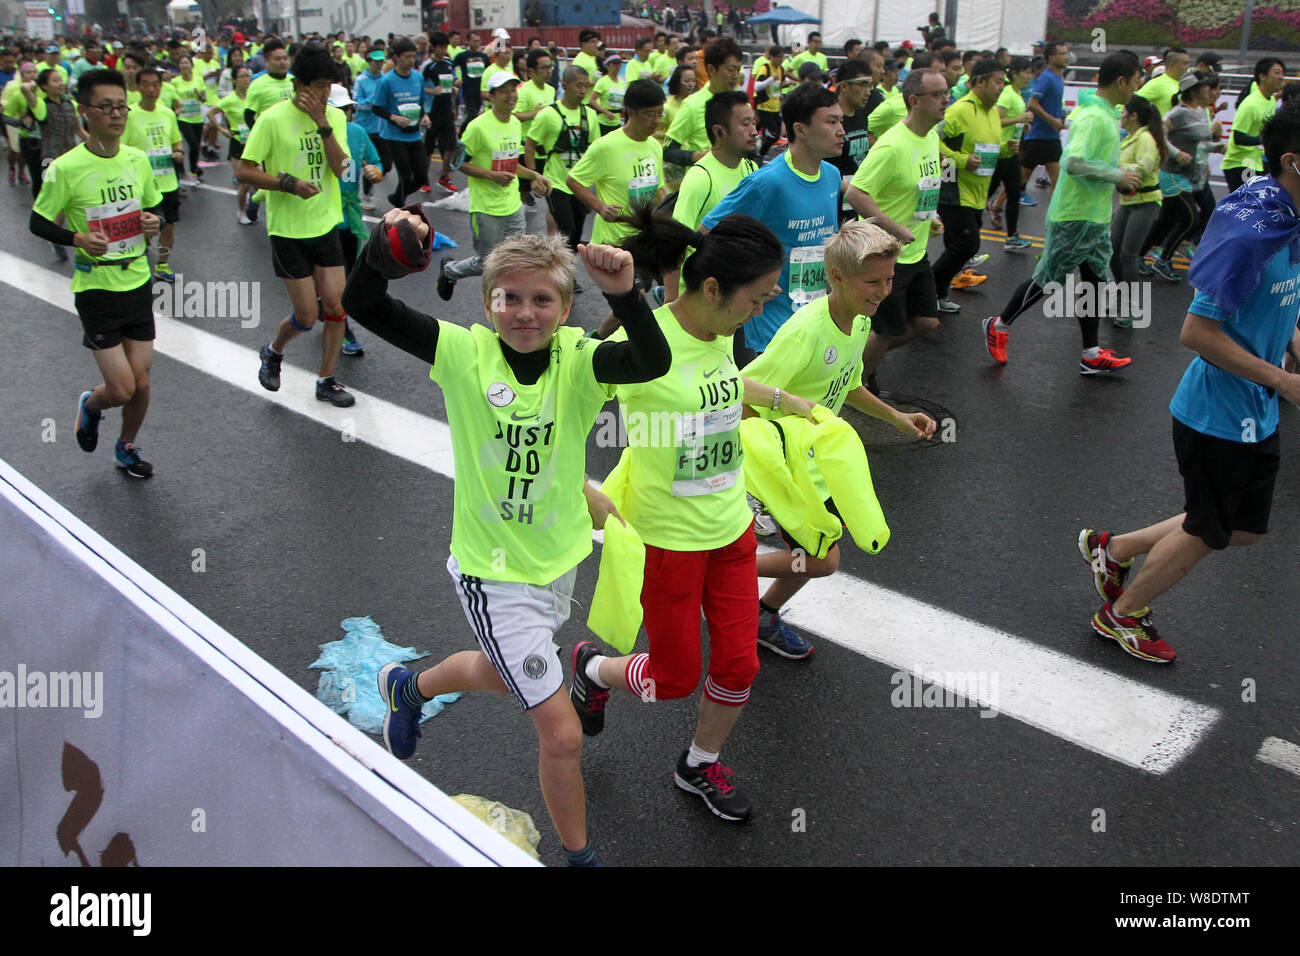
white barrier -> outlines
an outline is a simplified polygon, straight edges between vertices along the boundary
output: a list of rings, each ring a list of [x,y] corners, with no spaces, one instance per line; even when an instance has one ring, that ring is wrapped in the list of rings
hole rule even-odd
[[[538,865],[532,859],[272,667],[0,460],[0,809],[0,866],[105,865]]]

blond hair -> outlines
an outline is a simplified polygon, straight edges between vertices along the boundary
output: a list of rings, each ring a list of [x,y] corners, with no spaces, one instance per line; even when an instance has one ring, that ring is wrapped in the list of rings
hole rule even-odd
[[[860,273],[870,259],[880,257],[895,257],[902,251],[903,245],[870,220],[858,220],[845,224],[825,245],[824,263],[827,276],[834,267],[844,276],[851,276]]]
[[[485,305],[490,303],[492,293],[506,273],[530,270],[541,271],[556,289],[565,307],[572,301],[575,258],[564,237],[558,234],[545,236],[524,234],[507,238],[492,249],[484,261],[482,284]]]

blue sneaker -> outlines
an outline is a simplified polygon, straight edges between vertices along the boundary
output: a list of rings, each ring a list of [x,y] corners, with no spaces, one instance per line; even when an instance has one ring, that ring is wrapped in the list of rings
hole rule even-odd
[[[364,348],[356,339],[349,328],[345,332],[344,339],[341,348],[341,354],[348,356],[355,356],[364,354]]]
[[[147,479],[153,474],[153,466],[142,459],[137,446],[131,443],[125,443],[119,440],[115,452],[115,459],[117,467],[121,469],[129,476],[134,478]]]
[[[1021,206],[1031,207],[1035,206],[1039,203],[1026,193],[1022,193],[1019,200]]]
[[[1032,244],[1029,240],[1025,239],[1017,234],[1006,237],[1004,245],[1005,251],[1012,252],[1020,251],[1026,249],[1031,248]]]
[[[1172,263],[1162,258],[1157,258],[1152,264],[1153,272],[1168,281],[1175,283],[1179,282],[1180,278],[1174,270]]]
[[[757,640],[760,645],[769,649],[781,656],[791,660],[805,659],[812,655],[814,648],[808,641],[790,627],[777,614],[770,625],[759,624]]]
[[[385,704],[385,717],[383,727],[383,738],[386,746],[392,754],[400,759],[408,759],[414,754],[417,740],[422,736],[419,727],[421,709],[409,705],[403,699],[402,691],[407,682],[416,678],[417,674],[397,663],[390,663],[380,670],[378,677],[379,693]]]
[[[90,410],[86,408],[86,402],[91,397],[92,391],[84,391],[79,399],[75,433],[79,445],[84,452],[92,452],[97,448],[98,431],[101,415],[99,411]]]

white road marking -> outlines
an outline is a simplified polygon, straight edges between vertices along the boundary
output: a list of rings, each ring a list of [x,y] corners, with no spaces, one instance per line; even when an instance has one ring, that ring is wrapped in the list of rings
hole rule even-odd
[[[1155,774],[1165,773],[1187,757],[1222,715],[1218,710],[1138,682],[1051,649],[1045,640],[1085,641],[1087,621],[1068,634],[1032,640],[1006,633],[841,572],[809,584],[784,615],[796,627],[892,667],[953,688],[964,674],[997,675],[993,699],[979,699],[980,704],[1128,766]],[[240,389],[338,431],[349,431],[360,441],[447,477],[454,476],[450,434],[447,424],[351,388],[358,404],[341,410],[314,398],[314,375],[287,364],[283,367],[281,391],[268,393],[256,382],[257,351],[177,321],[158,316],[156,351]],[[68,278],[0,251],[0,276],[24,276],[20,290],[67,312],[74,312]],[[884,680],[875,692],[889,696],[895,685]],[[1065,535],[1062,546],[1073,550],[1073,535]]]
[[[1268,737],[1262,743],[1256,755],[1256,759],[1262,762],[1300,776],[1300,746],[1286,740],[1275,737]]]

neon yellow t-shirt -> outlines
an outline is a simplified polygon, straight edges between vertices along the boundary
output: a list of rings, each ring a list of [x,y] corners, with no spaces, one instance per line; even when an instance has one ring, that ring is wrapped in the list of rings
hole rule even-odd
[[[480,89],[485,92],[489,90],[488,83],[489,79],[495,74],[499,72],[505,72],[513,74],[509,65],[505,66],[500,66],[495,61],[491,61],[484,69],[481,78],[481,85]]]
[[[904,100],[901,94],[896,97],[887,97],[885,101],[879,104],[868,116],[868,131],[878,138],[891,128],[901,122],[906,116],[908,111]]]
[[[881,135],[852,179],[852,185],[868,193],[875,201],[884,215],[910,230],[914,236],[913,242],[905,246],[898,259],[900,265],[918,262],[925,256],[930,232],[930,223],[937,213],[942,171],[939,156],[939,138],[934,128],[924,137],[918,137],[904,123],[898,123]]]
[[[180,106],[178,118],[180,122],[195,123],[200,124],[204,122],[203,105],[207,100],[207,87],[203,80],[195,73],[190,81],[186,81],[179,77],[171,82],[175,100]]]
[[[147,155],[124,143],[113,158],[98,157],[81,143],[56,158],[46,167],[42,187],[33,211],[53,222],[61,212],[66,214],[67,227],[74,232],[101,231],[109,240],[109,249],[103,257],[92,257],[82,249],[76,249],[76,265],[71,288],[74,293],[88,290],[127,291],[135,289],[151,279],[140,215],[142,211],[157,206],[162,198]],[[131,260],[131,266],[93,267],[92,262]]]
[[[652,54],[649,60],[651,73],[661,73],[665,82],[674,71],[677,65],[676,58],[672,55],[664,51],[665,52]]]
[[[854,318],[850,335],[844,335],[830,315],[829,296],[823,296],[801,307],[781,326],[765,350],[743,370],[744,375],[756,381],[806,399],[838,415],[848,394],[861,386],[862,355],[871,325],[869,317],[859,315]],[[764,418],[777,419],[784,413],[755,405],[754,409]]]
[[[621,113],[628,84],[622,80],[614,80],[607,75],[602,77],[594,86],[595,97],[601,107],[613,113],[617,116]],[[601,121],[608,122],[603,116]]]
[[[447,55],[448,59],[454,60],[465,48],[448,45],[447,50]],[[363,69],[364,67],[364,60],[363,62]]]
[[[573,58],[572,65],[585,69],[593,83],[601,76],[601,72],[594,57],[582,50]]]
[[[711,150],[696,163],[687,169],[680,186],[673,209],[673,218],[696,231],[703,220],[714,207],[746,177],[757,170],[756,163],[743,157],[735,168],[726,167]]]
[[[533,385],[521,385],[504,359],[499,338],[491,328],[479,324],[469,329],[440,321],[436,355],[429,377],[443,389],[456,466],[451,551],[465,574],[496,580],[543,584],[551,582],[581,562],[592,550],[591,525],[583,493],[586,438],[605,402],[613,395],[613,387],[597,382],[591,361],[599,342],[584,337],[580,328],[561,326],[550,341],[551,365]]]
[[[216,105],[226,118],[228,127],[238,142],[242,143],[246,142],[249,134],[249,128],[244,118],[244,112],[247,106],[247,99],[239,97],[237,93],[233,92],[221,99]]]
[[[753,519],[746,501],[741,465],[744,455],[738,430],[742,415],[743,383],[732,357],[732,336],[719,336],[707,343],[685,332],[668,305],[653,312],[673,353],[672,366],[666,375],[649,382],[616,386],[627,428],[629,465],[627,493],[622,514],[648,545],[679,551],[704,551],[729,545],[744,533]],[[627,337],[622,328],[613,337]]]
[[[247,90],[247,108],[253,111],[256,117],[260,117],[262,113],[279,102],[294,97],[292,77],[288,74],[278,79],[267,73],[253,80]]]
[[[667,133],[667,138],[680,144],[683,149],[694,152],[710,148],[704,117],[706,105],[714,95],[709,87],[705,86],[686,98],[677,112]]]
[[[596,140],[570,172],[571,177],[586,188],[594,189],[599,200],[627,210],[632,204],[653,203],[661,184],[663,146],[651,136],[640,142],[632,140],[621,127]],[[629,226],[608,222],[598,215],[594,217],[591,242],[599,244],[616,244],[633,230]]]
[[[536,83],[531,80],[519,85],[515,112],[528,112],[556,101],[556,89],[549,84],[545,84],[539,89]],[[536,118],[532,120],[520,120],[522,129],[522,137],[527,137],[532,124]]]
[[[627,85],[635,80],[643,77],[647,79],[651,79],[650,74],[654,71],[650,60],[642,61],[635,56],[627,61],[624,73],[624,80]]]
[[[1232,129],[1254,137],[1260,136],[1264,122],[1276,112],[1276,100],[1263,96],[1256,83],[1235,114],[1232,123]],[[1221,168],[1244,168],[1256,171],[1263,170],[1263,145],[1247,146],[1238,145],[1229,137]]]
[[[573,168],[581,157],[578,151],[582,133],[582,115],[579,111],[585,111],[588,146],[602,135],[596,112],[584,104],[570,111],[560,102],[542,110],[533,121],[526,135],[546,152],[546,160],[543,172],[555,189],[570,195],[567,179]],[[566,148],[559,148],[562,135],[567,127],[568,133]]]
[[[338,178],[329,166],[321,136],[314,121],[290,100],[272,106],[263,113],[249,135],[241,158],[260,165],[272,176],[287,173],[316,185],[321,191],[309,199],[276,190],[266,190],[267,230],[269,235],[297,239],[316,238],[336,229],[343,218]],[[336,107],[326,106],[327,120],[345,157],[349,157],[345,113]]]
[[[122,143],[140,149],[146,154],[160,192],[169,193],[179,188],[173,158],[173,151],[182,140],[175,113],[159,101],[151,112],[139,105],[129,110]]]
[[[465,161],[479,168],[515,174],[522,154],[522,125],[512,114],[505,123],[498,120],[492,110],[488,109],[469,123],[462,137],[466,152]],[[498,217],[513,215],[523,205],[517,183],[512,181],[503,187],[485,179],[469,177],[469,213],[481,213]]]

